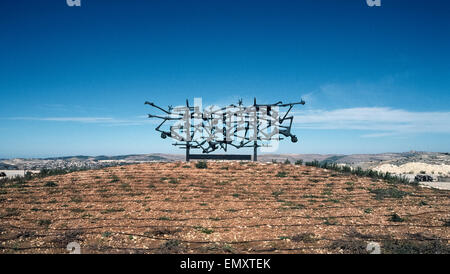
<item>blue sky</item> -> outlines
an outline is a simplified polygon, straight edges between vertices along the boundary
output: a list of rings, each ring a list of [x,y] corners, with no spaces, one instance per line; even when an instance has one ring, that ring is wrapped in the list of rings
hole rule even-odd
[[[81,0],[81,7],[68,7],[65,0],[34,1],[6,0],[0,2],[0,158],[75,155],[109,155],[139,153],[183,153],[172,145],[170,140],[162,140],[154,130],[155,125],[144,116],[151,110],[142,104],[147,100],[163,105],[183,105],[186,98],[202,97],[204,107],[210,104],[227,105],[243,98],[245,104],[251,104],[253,96],[263,103],[296,101],[303,97],[308,104],[295,108],[294,132],[299,138],[299,143],[281,142],[278,153],[372,153],[416,150],[450,152],[450,3],[446,1],[382,0],[382,7],[368,7],[365,0],[247,1],[195,1]]]

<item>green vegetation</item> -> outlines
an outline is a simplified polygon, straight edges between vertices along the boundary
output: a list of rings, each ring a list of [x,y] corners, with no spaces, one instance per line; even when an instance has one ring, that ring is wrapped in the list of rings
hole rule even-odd
[[[362,177],[368,177],[374,179],[381,179],[386,181],[392,184],[402,184],[417,185],[417,183],[410,183],[406,177],[402,176],[398,176],[392,175],[388,172],[385,173],[371,170],[363,170],[361,167],[353,168],[347,165],[339,165],[335,163],[323,162],[322,163],[316,160],[310,162],[305,162],[305,166],[312,166],[332,170],[342,173],[351,174]]]
[[[121,189],[128,192],[132,191],[132,189],[130,185],[131,184],[126,183],[122,183],[120,186]]]
[[[428,205],[428,202],[422,200],[422,201],[419,202],[419,206],[424,206]]]
[[[59,185],[55,183],[56,182],[50,181],[48,182],[47,182],[43,185],[46,187],[55,187]]]
[[[205,161],[199,161],[195,164],[196,168],[202,169],[206,169],[207,167],[207,162]]]
[[[292,237],[291,238],[292,241],[297,242],[312,243],[317,241],[318,240],[313,237],[316,236],[312,233],[303,233],[296,235]]]
[[[82,198],[77,196],[73,197],[71,197],[71,202],[80,203],[82,202]]]
[[[106,238],[111,236],[113,234],[110,232],[104,232],[101,234],[103,235],[101,236]]]
[[[295,165],[303,165],[303,160],[299,159],[301,160],[297,160],[295,163]]]
[[[276,197],[274,198],[278,198],[278,196],[283,194],[284,192],[284,190],[278,190],[280,191],[276,191],[272,192],[272,195]]]
[[[122,212],[126,210],[123,208],[109,208],[111,209],[102,210],[101,213],[104,214],[119,212]]]
[[[400,217],[397,213],[394,213],[394,215],[393,213],[389,219],[389,221],[396,222],[404,222],[404,219]]]
[[[39,221],[38,219],[38,224],[39,226],[43,226],[47,227],[51,224],[51,220],[47,219],[40,219]]]
[[[175,239],[172,239],[167,241],[159,247],[159,251],[157,253],[167,254],[182,253],[186,250],[182,247],[180,241]]]
[[[322,195],[327,195],[325,196],[332,195],[332,189],[330,188],[325,188],[322,193]]]
[[[402,191],[395,188],[388,188],[386,189],[369,189],[369,192],[372,193],[376,194],[376,195],[375,199],[380,200],[384,199],[385,198],[402,198],[410,193],[403,191]]]
[[[120,178],[119,180],[118,176],[114,175],[112,175],[111,179],[113,179],[109,182],[112,183],[120,182]]]
[[[450,246],[444,241],[437,239],[433,239],[421,237],[421,235],[414,234],[410,236],[416,236],[418,239],[408,240],[396,240],[390,239],[382,242],[383,249],[382,250],[384,254],[450,254]]]
[[[331,219],[332,218],[325,218],[325,220],[323,224],[328,225],[334,225],[338,223],[336,221]]]
[[[202,227],[203,226],[196,226],[195,229],[201,232],[206,234],[210,234],[214,232],[214,230]]]
[[[20,215],[19,210],[20,209],[14,208],[6,208],[6,213],[5,213],[1,215],[0,216],[1,218],[6,217],[11,217],[18,216]]]
[[[274,176],[282,178],[283,177],[287,177],[287,172],[283,171],[281,171],[279,172]]]
[[[219,217],[210,217],[209,219],[214,221],[218,221],[223,220]]]
[[[62,175],[79,171],[96,170],[100,169],[105,167],[98,166],[100,167],[93,167],[95,168],[89,167],[78,168],[72,167],[74,168],[56,169],[41,169],[39,173],[26,172],[25,176],[21,177],[22,176],[18,176],[11,178],[6,178],[1,180],[1,186],[6,186],[16,188],[30,187],[24,183],[34,178],[42,178],[59,175]],[[118,165],[123,165],[122,163]],[[100,178],[99,176],[96,177]]]

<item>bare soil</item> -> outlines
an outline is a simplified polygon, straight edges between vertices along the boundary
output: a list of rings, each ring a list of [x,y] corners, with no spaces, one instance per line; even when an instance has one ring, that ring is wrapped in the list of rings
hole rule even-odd
[[[208,162],[206,169],[195,168],[195,163],[174,162],[170,163],[148,163],[78,172],[32,180],[23,184],[3,184],[0,188],[0,253],[67,253],[67,244],[74,241],[80,244],[82,253],[366,253],[367,242],[379,242],[383,253],[450,253],[450,192],[407,185],[393,185],[383,181],[342,174],[318,168],[286,164],[275,164],[227,162]]]

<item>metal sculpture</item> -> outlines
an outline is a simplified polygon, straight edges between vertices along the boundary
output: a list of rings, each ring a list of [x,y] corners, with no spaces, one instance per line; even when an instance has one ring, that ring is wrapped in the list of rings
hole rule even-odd
[[[165,114],[159,115],[148,114],[148,118],[157,118],[163,121],[154,129],[161,133],[161,138],[165,139],[169,137],[178,141],[174,145],[186,150],[186,161],[193,159],[215,159],[238,160],[251,160],[251,155],[226,155],[208,154],[214,151],[222,149],[226,152],[228,147],[243,148],[254,147],[253,161],[257,161],[257,147],[270,147],[274,141],[283,140],[279,136],[289,137],[293,143],[298,141],[297,137],[291,133],[293,116],[288,116],[293,107],[299,104],[304,105],[305,101],[284,104],[280,101],[273,104],[257,104],[255,97],[253,105],[244,108],[242,98],[237,105],[232,104],[221,108],[212,106],[201,111],[201,104],[188,105],[190,101],[186,100],[186,106],[170,107],[165,109],[150,102],[144,103],[161,111]],[[191,154],[190,149],[200,149],[203,154]],[[162,128],[169,121],[176,123],[165,130]],[[279,108],[288,108],[284,115],[280,116]]]

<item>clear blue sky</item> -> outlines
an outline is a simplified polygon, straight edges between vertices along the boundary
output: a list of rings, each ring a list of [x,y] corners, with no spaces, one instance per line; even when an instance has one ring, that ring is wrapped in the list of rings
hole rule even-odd
[[[145,117],[150,108],[142,103],[147,100],[164,105],[183,105],[186,98],[202,97],[204,105],[236,103],[241,96],[248,105],[255,95],[261,103],[306,99],[307,105],[296,108],[294,132],[299,138],[299,143],[282,142],[279,153],[371,153],[416,150],[450,152],[450,2],[443,0],[382,0],[382,7],[368,7],[365,0],[249,1],[154,0],[150,1],[124,0],[81,0],[82,7],[68,7],[65,0],[38,1],[2,0],[0,4],[0,158],[19,157],[41,157],[67,155],[108,155],[138,153],[183,153],[179,149],[173,148],[169,139],[161,140]]]

